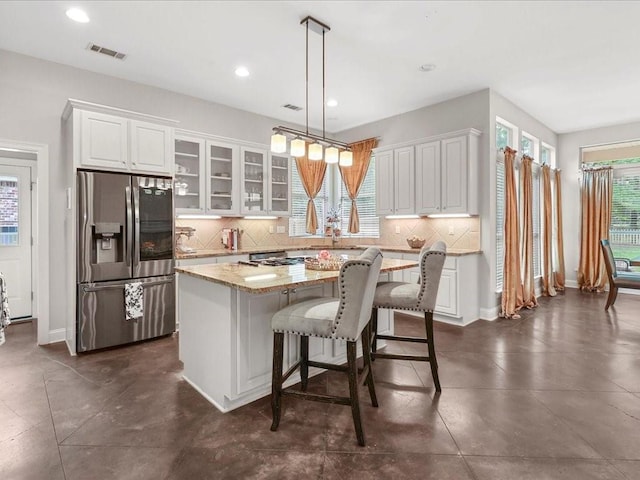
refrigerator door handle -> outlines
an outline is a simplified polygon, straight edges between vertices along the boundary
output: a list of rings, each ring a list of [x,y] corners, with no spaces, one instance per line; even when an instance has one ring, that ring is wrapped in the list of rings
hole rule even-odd
[[[125,187],[126,205],[126,246],[125,259],[127,267],[131,267],[131,261],[133,245],[133,219],[132,210],[131,189],[129,186]]]
[[[84,286],[82,286],[83,292],[94,292],[106,290],[117,289],[124,289],[124,282],[123,284],[113,285]],[[173,278],[168,279],[152,281],[142,282],[143,288],[148,287],[160,285],[174,282]]]
[[[139,186],[134,186],[133,193],[134,220],[135,236],[134,241],[133,262],[134,268],[137,268],[140,263],[140,205],[140,199]]]

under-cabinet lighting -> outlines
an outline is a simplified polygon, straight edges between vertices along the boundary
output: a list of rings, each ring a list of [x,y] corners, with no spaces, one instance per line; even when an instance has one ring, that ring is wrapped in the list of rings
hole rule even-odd
[[[472,216],[469,214],[429,214],[431,215],[426,215],[430,218],[469,218]]]
[[[419,215],[412,214],[409,214],[405,215],[388,215],[384,217],[387,219],[415,219],[420,218]]]
[[[182,219],[221,219],[222,217],[218,215],[190,214],[180,214],[176,217]]]
[[[249,276],[244,278],[245,281],[248,282],[266,280],[277,278],[277,274],[273,273],[269,273],[271,274],[265,274]]]
[[[277,216],[245,216],[242,218],[249,220],[274,220],[278,218]]]

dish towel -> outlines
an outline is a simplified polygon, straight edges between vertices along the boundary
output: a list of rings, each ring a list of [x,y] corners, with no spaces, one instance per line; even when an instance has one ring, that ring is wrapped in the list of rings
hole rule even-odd
[[[8,298],[6,286],[6,282],[3,274],[0,272],[0,346],[5,342],[5,338],[4,329],[11,323],[10,318],[10,313],[8,303]]]
[[[140,281],[131,283],[125,284],[125,306],[126,320],[133,320],[142,317],[144,309],[143,300],[143,285]]]

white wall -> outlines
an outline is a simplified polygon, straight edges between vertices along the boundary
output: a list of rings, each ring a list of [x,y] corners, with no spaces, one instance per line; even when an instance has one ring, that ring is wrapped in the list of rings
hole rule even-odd
[[[562,170],[563,220],[567,286],[577,286],[577,271],[579,259],[580,233],[580,218],[581,214],[580,199],[580,178],[579,174],[580,160],[580,148],[582,147],[640,139],[640,122],[580,131],[559,135],[558,156],[558,165]]]
[[[64,255],[65,169],[66,164],[61,157],[61,115],[69,97],[177,120],[181,128],[267,144],[270,138],[272,127],[283,122],[164,90],[6,51],[0,50],[0,137],[17,141],[48,144],[50,154],[50,198],[49,209],[50,221],[50,331],[65,328],[66,312],[64,282],[60,281],[65,271]]]

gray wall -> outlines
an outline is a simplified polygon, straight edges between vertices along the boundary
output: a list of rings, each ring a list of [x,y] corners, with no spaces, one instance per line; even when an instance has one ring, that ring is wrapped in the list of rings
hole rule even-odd
[[[580,237],[580,178],[579,174],[580,162],[580,148],[588,146],[640,139],[640,122],[621,125],[581,131],[559,135],[559,142],[558,153],[559,165],[562,170],[563,218],[566,272],[567,284],[571,286],[577,286],[577,271],[579,259]]]
[[[49,211],[42,213],[50,215],[50,331],[64,328],[66,311],[64,284],[61,280],[65,271],[64,244],[64,215],[66,206],[65,189],[65,169],[67,164],[61,157],[61,116],[68,97],[163,117],[180,121],[179,128],[209,133],[227,137],[268,144],[272,127],[282,122],[165,90],[0,50],[0,138],[48,145],[50,156],[50,196]]]

